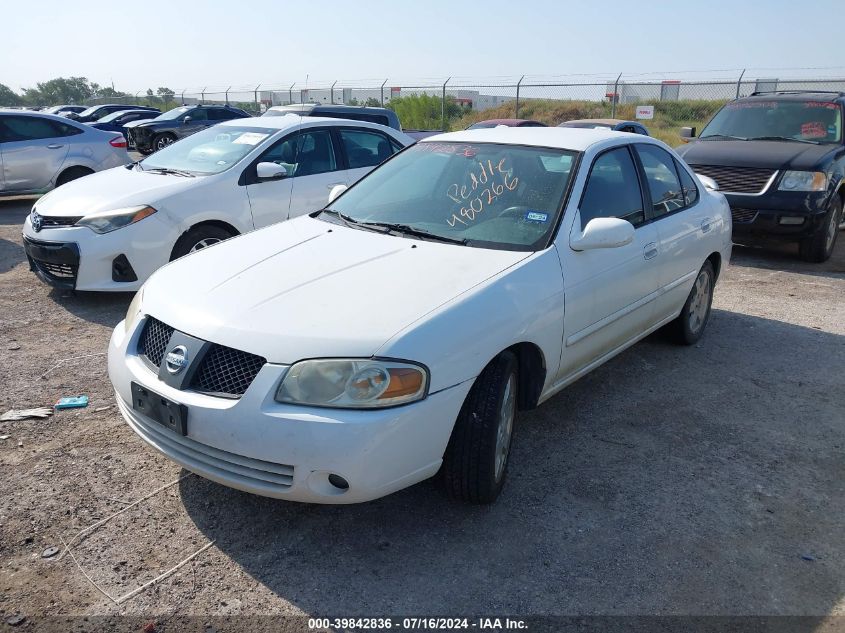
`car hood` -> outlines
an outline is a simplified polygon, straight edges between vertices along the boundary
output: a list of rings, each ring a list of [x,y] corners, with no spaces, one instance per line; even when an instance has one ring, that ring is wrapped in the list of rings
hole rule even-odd
[[[50,192],[38,200],[34,207],[39,214],[49,216],[66,216],[71,217],[145,204],[155,207],[159,200],[195,185],[201,177],[191,178],[173,175],[146,173],[122,166],[92,174],[70,182]]]
[[[140,126],[142,124],[150,123],[154,121],[154,119],[136,119],[128,122],[123,125],[124,128],[132,128]]]
[[[372,357],[393,335],[446,303],[528,257],[530,253],[475,248],[410,239],[343,227],[305,216],[236,238],[173,262],[154,274],[144,287],[142,311],[190,335],[265,357],[270,362],[288,364],[308,357]]]
[[[725,140],[703,141],[699,140],[682,146],[676,150],[689,165],[718,165],[740,167],[752,167],[776,169],[797,169],[812,170],[829,154],[835,150],[837,146],[828,144],[814,144],[785,141],[743,141]]]

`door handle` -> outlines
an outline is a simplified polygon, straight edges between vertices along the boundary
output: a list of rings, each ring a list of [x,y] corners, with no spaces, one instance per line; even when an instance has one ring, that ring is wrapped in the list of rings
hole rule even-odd
[[[347,184],[344,182],[337,182],[335,183],[327,184],[326,187],[330,190],[337,186]]]
[[[709,219],[704,219],[701,223],[701,229],[703,233],[708,233],[711,229],[711,223]]]
[[[46,147],[49,149],[59,149],[65,146],[61,144],[51,144]]]
[[[655,258],[658,254],[658,248],[656,243],[652,242],[644,246],[644,259],[649,260]]]

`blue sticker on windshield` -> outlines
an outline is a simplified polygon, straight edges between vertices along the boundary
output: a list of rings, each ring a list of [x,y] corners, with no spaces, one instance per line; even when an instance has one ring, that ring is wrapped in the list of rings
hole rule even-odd
[[[534,211],[528,211],[525,216],[525,221],[542,222],[547,222],[548,218],[548,214],[546,213]]]

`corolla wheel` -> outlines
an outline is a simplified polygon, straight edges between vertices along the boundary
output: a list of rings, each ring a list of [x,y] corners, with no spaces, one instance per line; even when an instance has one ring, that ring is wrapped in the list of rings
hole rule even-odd
[[[192,253],[217,243],[221,242],[222,240],[215,238],[204,238],[195,243],[190,249],[189,252]]]
[[[171,253],[170,262],[184,256],[204,249],[226,240],[233,236],[233,233],[218,225],[206,224],[201,224],[193,227],[182,235],[177,241]]]
[[[439,478],[447,493],[454,498],[473,503],[491,503],[497,498],[505,481],[517,407],[518,385],[518,365],[516,356],[507,350],[491,361],[478,377],[466,398],[456,421],[444,456]]]
[[[668,326],[679,342],[688,345],[696,343],[702,336],[710,317],[715,281],[715,272],[712,264],[708,259],[700,270],[679,316]]]

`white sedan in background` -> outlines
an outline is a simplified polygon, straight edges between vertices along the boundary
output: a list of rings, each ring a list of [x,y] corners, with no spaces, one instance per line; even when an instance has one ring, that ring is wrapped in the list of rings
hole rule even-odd
[[[377,498],[437,474],[451,495],[476,504],[495,500],[504,482],[516,411],[530,409],[661,326],[669,326],[682,344],[698,342],[708,321],[714,286],[731,253],[731,215],[725,196],[705,189],[683,161],[661,141],[628,133],[557,128],[494,128],[426,138],[376,169],[320,212],[260,230],[175,262],[153,276],[137,295],[110,340],[108,366],[121,414],[141,439],[191,471],[229,486],[282,499],[326,503],[355,503]]]
[[[414,141],[395,129],[366,122],[291,116],[230,120],[192,135],[136,163],[114,169],[69,184],[37,201],[23,227],[24,245],[32,270],[43,280],[56,286],[84,291],[136,291],[156,269],[177,258],[242,233],[320,209],[334,186],[352,184],[375,166]]]

